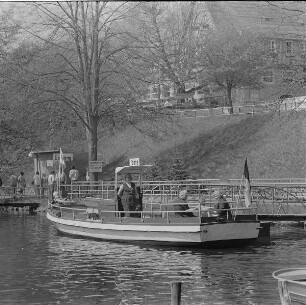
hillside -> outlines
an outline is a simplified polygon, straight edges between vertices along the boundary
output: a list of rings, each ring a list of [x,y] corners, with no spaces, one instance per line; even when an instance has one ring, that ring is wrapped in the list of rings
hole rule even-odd
[[[128,165],[128,159],[132,157],[139,157],[143,165],[156,161],[166,172],[172,165],[175,154],[181,156],[184,168],[188,170],[191,177],[198,178],[215,178],[224,179],[241,177],[245,158],[248,158],[249,169],[251,178],[266,178],[305,177],[305,136],[306,125],[304,124],[306,112],[300,111],[282,115],[270,114],[251,116],[229,116],[208,118],[180,119],[175,123],[168,124],[164,130],[159,132],[159,140],[153,140],[132,130],[127,130],[110,138],[104,139],[104,146],[99,150],[109,164],[105,168],[103,179],[113,178],[114,166]]]
[[[222,179],[241,178],[245,158],[247,157],[251,178],[266,178],[305,177],[306,152],[305,147],[306,140],[305,110],[282,115],[272,114],[258,115],[224,116],[201,118],[179,118],[171,122],[162,121],[154,126],[148,126],[151,137],[143,134],[131,127],[122,132],[106,135],[99,140],[99,159],[107,162],[100,179],[111,180],[114,176],[114,167],[128,165],[129,158],[139,157],[142,164],[152,164],[156,161],[165,173],[172,167],[175,156],[180,156],[184,169],[188,170],[189,174],[192,178],[217,178]],[[65,149],[75,154],[75,163],[81,174],[81,179],[85,181],[85,170],[87,163],[87,154],[84,149],[84,143],[69,143]],[[26,174],[26,178],[29,182],[33,175],[33,160],[26,156],[23,170]]]

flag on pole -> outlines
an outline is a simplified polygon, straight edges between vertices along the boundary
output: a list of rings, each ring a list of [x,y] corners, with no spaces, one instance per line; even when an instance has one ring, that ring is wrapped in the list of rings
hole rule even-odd
[[[244,190],[245,204],[248,208],[250,206],[252,201],[251,196],[251,188],[250,183],[249,172],[247,162],[247,158],[246,158],[244,166],[243,180]]]
[[[60,167],[64,170],[66,167],[66,166],[63,153],[60,147],[60,152],[59,163]]]

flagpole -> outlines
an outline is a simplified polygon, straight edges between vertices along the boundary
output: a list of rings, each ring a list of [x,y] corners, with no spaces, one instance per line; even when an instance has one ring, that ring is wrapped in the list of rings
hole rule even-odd
[[[245,162],[243,175],[244,183],[244,190],[245,204],[248,208],[250,206],[252,202],[251,191],[251,187],[250,183],[249,172],[247,163],[247,159],[246,157]]]
[[[242,204],[241,203],[241,192],[243,180],[243,174],[241,180],[241,181],[240,183],[238,195],[236,209],[236,215],[238,210],[238,205]]]
[[[61,159],[61,147],[60,149],[59,160],[59,164],[58,177],[58,181],[57,186],[58,184],[57,191],[59,195],[60,189],[60,173]]]

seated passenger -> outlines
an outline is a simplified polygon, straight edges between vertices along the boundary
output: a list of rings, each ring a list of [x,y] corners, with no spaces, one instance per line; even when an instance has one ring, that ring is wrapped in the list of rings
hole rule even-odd
[[[187,203],[187,190],[184,190],[180,191],[178,198],[179,196],[179,198],[175,200],[175,203],[183,203],[179,205],[174,205],[173,207],[174,211],[177,211],[176,215],[183,216],[193,217],[195,215],[191,212],[185,210],[188,210],[189,208],[189,207]],[[183,211],[187,211],[185,212],[181,212]]]
[[[230,209],[230,205],[229,204],[225,198],[223,194],[220,190],[216,190],[215,192],[214,190],[213,196],[217,201],[217,202],[214,206],[215,209],[220,210],[218,213],[217,220],[219,220],[223,221],[231,219],[232,217],[231,211],[228,209]]]

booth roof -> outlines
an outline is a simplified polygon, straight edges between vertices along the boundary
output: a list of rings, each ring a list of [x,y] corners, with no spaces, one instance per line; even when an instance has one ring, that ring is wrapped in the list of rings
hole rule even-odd
[[[34,151],[31,153],[35,154],[39,154],[54,153],[59,153],[60,152],[59,148],[58,150],[54,150],[44,151]]]
[[[147,169],[153,165],[140,165],[138,166],[131,166],[117,167],[115,170],[115,174],[124,174],[128,173],[133,174],[141,174]]]

